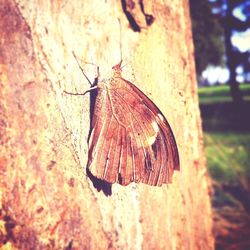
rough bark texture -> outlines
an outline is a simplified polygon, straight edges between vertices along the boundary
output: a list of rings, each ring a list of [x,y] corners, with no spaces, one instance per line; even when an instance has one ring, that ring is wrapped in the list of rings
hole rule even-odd
[[[1,79],[0,104],[0,175],[1,205],[0,242],[3,247],[14,249],[213,249],[214,242],[211,232],[211,213],[208,182],[203,151],[203,140],[198,102],[188,4],[184,0],[170,1],[113,1],[28,1],[0,0],[0,75]],[[159,188],[140,184],[131,184],[125,187],[115,183],[108,192],[97,190],[86,173],[87,151],[87,140],[89,125],[89,96],[71,96],[63,94],[62,90],[82,92],[90,87],[81,73],[72,55],[72,50],[79,57],[87,75],[94,80],[96,67],[85,62],[91,62],[100,66],[101,77],[108,77],[111,67],[120,60],[119,29],[117,18],[121,19],[121,30],[123,58],[127,64],[124,68],[124,78],[133,82],[157,104],[169,121],[176,137],[180,153],[181,171],[174,174],[173,184]]]

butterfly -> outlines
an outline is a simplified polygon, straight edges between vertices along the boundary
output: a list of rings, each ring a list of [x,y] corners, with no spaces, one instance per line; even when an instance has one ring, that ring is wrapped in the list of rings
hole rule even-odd
[[[133,182],[142,182],[154,186],[160,186],[165,183],[171,183],[174,170],[180,170],[178,149],[176,143],[173,133],[169,124],[164,116],[154,103],[140,90],[133,84],[122,77],[122,59],[118,64],[112,67],[113,73],[111,78],[101,81],[97,81],[91,85],[90,91],[96,91],[94,104],[91,117],[88,145],[89,146],[87,167],[93,176],[112,184],[117,183],[125,186]],[[89,82],[89,80],[78,63],[83,73]]]

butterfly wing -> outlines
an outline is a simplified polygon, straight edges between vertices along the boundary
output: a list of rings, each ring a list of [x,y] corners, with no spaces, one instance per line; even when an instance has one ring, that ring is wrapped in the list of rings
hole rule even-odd
[[[149,131],[150,127],[153,127],[155,132],[154,136],[150,135],[144,135],[149,137],[148,144],[146,147],[149,152],[151,151],[150,157],[154,152],[153,159],[152,156],[150,160],[154,162],[152,171],[147,171],[142,181],[147,184],[160,186],[163,183],[170,183],[172,180],[173,170],[180,170],[179,155],[177,145],[173,133],[169,124],[164,116],[158,108],[147,96],[134,85],[128,81],[124,80],[126,83],[126,88],[125,88],[129,95],[133,94],[135,98],[140,99],[137,97],[140,97],[141,104],[138,112],[142,115],[142,119],[147,117],[147,123],[148,129],[145,131]]]
[[[126,185],[135,180],[136,175],[134,172],[135,169],[135,164],[138,160],[138,158],[135,159],[135,153],[133,150],[133,140],[128,132],[127,123],[121,123],[122,117],[121,118],[119,112],[116,114],[113,108],[114,104],[111,102],[110,93],[104,88],[98,88],[98,91],[95,102],[94,111],[92,115],[90,135],[88,140],[89,148],[88,161],[87,166],[92,174],[98,178],[105,180],[110,183],[118,182],[123,185]],[[126,167],[130,165],[130,168]],[[132,171],[131,167],[134,168]]]
[[[152,101],[131,83],[121,78],[118,78],[119,83],[117,88],[99,88],[97,96],[94,111],[91,122],[91,128],[89,142],[89,154],[88,167],[93,175],[110,183],[118,182],[124,186],[132,182],[137,182],[141,181],[150,185],[159,186],[163,183],[167,183],[171,182],[173,171],[179,169],[179,159],[178,152],[174,137],[170,127],[168,123],[162,114]]]

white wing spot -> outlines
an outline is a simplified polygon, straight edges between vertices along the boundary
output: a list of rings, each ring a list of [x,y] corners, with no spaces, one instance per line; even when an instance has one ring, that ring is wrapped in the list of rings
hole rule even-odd
[[[155,133],[150,137],[147,138],[147,145],[153,145],[153,144],[155,141],[157,137],[157,135],[159,131],[159,127],[156,121],[153,121],[151,124]]]
[[[153,136],[148,138],[147,141],[148,146],[149,145],[153,145],[154,141],[155,142],[157,135],[157,134]]]
[[[159,113],[157,115],[163,123],[164,119],[163,116]]]
[[[152,124],[152,126],[154,130],[156,133],[157,134],[159,130],[159,129],[158,125],[156,121],[153,121]]]

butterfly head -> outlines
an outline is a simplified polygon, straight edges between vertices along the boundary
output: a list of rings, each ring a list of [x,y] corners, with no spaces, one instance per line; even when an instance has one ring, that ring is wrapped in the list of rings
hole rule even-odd
[[[121,69],[122,59],[119,63],[112,67],[114,75],[114,77],[118,77],[121,76],[122,68]]]

